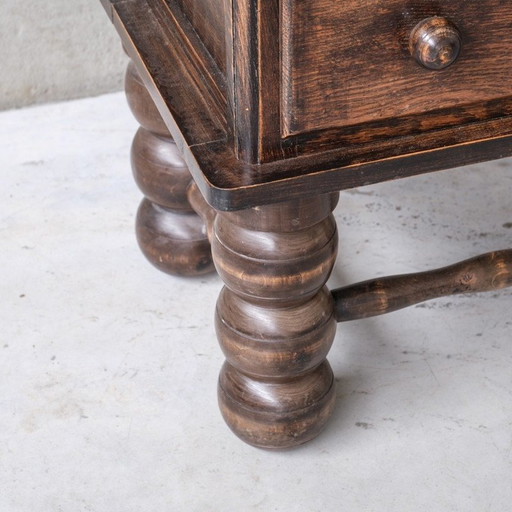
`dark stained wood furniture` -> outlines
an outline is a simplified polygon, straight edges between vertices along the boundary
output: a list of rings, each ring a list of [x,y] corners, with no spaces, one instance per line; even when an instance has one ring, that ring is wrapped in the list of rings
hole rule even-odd
[[[340,190],[512,155],[512,3],[502,0],[456,2],[435,0],[102,0],[132,60],[126,75],[126,92],[131,109],[141,125],[132,146],[132,169],[145,198],[137,215],[137,240],[148,259],[160,269],[177,275],[196,275],[216,269],[226,285],[217,302],[216,331],[227,360],[218,379],[219,404],[226,422],[240,438],[258,447],[279,448],[295,446],[311,439],[321,430],[335,406],[334,378],[326,357],[335,336],[336,322],[380,314],[442,295],[512,286],[512,249],[495,252],[433,272],[377,279],[330,292],[325,286],[337,254],[337,228],[332,214]]]

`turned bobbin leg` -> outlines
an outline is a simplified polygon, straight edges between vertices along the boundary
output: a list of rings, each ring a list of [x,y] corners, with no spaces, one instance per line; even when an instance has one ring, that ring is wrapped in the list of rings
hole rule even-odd
[[[232,213],[219,213],[215,220],[212,241],[212,249],[216,267],[225,284],[217,303],[216,326],[218,338],[227,360],[220,374],[218,392],[221,411],[230,428],[243,440],[255,446],[267,448],[286,448],[301,444],[315,437],[325,424],[333,409],[335,400],[334,378],[326,357],[334,338],[336,327],[333,300],[325,285],[334,264],[337,248],[337,229],[332,213],[336,199],[332,194]]]
[[[142,251],[149,261],[159,269],[169,274],[191,276],[204,274],[213,271],[211,252],[204,223],[193,210],[187,199],[187,189],[191,181],[191,176],[172,138],[134,66],[131,62],[127,70],[125,84],[127,99],[134,116],[141,125],[133,141],[131,155],[132,168],[135,179],[145,197],[142,201],[137,214],[136,227],[137,240]]]

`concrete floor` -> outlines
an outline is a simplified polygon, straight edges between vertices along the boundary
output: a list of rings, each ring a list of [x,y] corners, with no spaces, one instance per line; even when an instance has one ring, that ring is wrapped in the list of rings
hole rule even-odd
[[[339,383],[337,409],[325,432],[317,440],[292,452],[270,453],[244,445],[226,429],[216,406],[216,378],[223,359],[214,337],[212,314],[221,283],[217,276],[188,280],[165,276],[144,262],[133,236],[134,213],[141,196],[130,177],[128,151],[136,126],[120,93],[99,98],[0,113],[0,510],[5,512],[278,511],[290,512],[363,511],[510,511],[512,493],[512,291],[440,299],[385,316],[340,325],[330,360]],[[512,160],[501,161],[343,192],[336,214],[340,231],[340,255],[330,283],[333,287],[376,276],[435,268],[491,250],[512,247]]]

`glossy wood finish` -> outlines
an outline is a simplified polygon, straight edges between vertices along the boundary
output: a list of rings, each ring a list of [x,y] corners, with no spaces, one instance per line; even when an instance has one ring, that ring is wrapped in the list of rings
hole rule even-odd
[[[450,113],[446,110],[464,105],[471,113],[473,104],[512,96],[512,84],[507,71],[512,65],[512,56],[508,50],[512,44],[512,34],[509,29],[512,22],[512,9],[509,3],[501,0],[485,0],[468,2],[404,0],[345,0],[341,9],[339,3],[331,0],[316,0],[309,2],[298,0],[283,0],[283,30],[287,35],[283,50],[283,115],[285,135],[369,122],[379,119],[399,118],[428,111],[440,111],[439,123]],[[421,20],[434,16],[449,20],[458,30],[463,41],[463,51],[456,63],[440,73],[434,73],[418,66],[409,54],[409,35]]]
[[[219,210],[231,210],[307,196],[313,192],[324,193],[506,156],[512,154],[512,99],[507,94],[511,81],[506,71],[511,54],[508,50],[508,21],[511,17],[512,4],[500,2],[496,9],[504,15],[493,25],[496,0],[485,0],[488,9],[476,2],[446,5],[447,17],[455,20],[464,38],[468,28],[451,12],[458,6],[473,19],[479,18],[479,37],[485,32],[487,42],[482,46],[471,40],[474,51],[468,53],[468,40],[464,41],[463,52],[457,62],[445,70],[431,71],[420,68],[408,52],[409,33],[420,20],[436,14],[434,2],[403,3],[400,13],[407,21],[403,29],[403,65],[411,69],[410,90],[416,91],[413,103],[421,104],[416,113],[393,118],[379,117],[379,108],[372,108],[373,120],[361,124],[310,131],[282,138],[280,120],[283,116],[280,89],[281,64],[278,33],[285,42],[287,34],[277,0],[233,0],[232,30],[228,32],[227,71],[224,76],[177,4],[168,0],[113,0],[108,8],[129,54],[137,63],[138,69],[198,186],[209,203]],[[449,97],[452,106],[438,110],[439,90],[453,90],[444,86],[446,80],[461,89]],[[380,17],[387,4],[377,3],[382,9],[366,10],[377,15],[372,26],[378,27],[384,18]],[[369,106],[369,89],[361,84],[361,107]],[[468,70],[469,78],[447,76],[459,66]],[[392,105],[412,105],[397,93]],[[330,100],[336,92],[326,88],[324,97]],[[320,52],[315,57],[319,62],[328,57]],[[325,104],[326,115],[337,115],[338,107],[331,113]],[[355,87],[356,81],[344,80],[348,87]],[[387,94],[393,89],[390,85],[382,91]],[[426,79],[430,86],[419,87]],[[418,73],[421,78],[417,84],[414,78]],[[352,2],[342,4],[347,10]],[[302,5],[317,5],[316,1]],[[339,87],[339,79],[332,84]]]
[[[462,37],[457,27],[446,18],[439,16],[434,16],[421,21],[413,29],[409,38],[409,50],[418,63],[427,69],[438,70],[444,69],[454,63],[460,53],[462,44]]]
[[[381,278],[367,281],[332,291],[335,302],[336,317],[339,322],[364,318],[384,314],[435,298],[456,294],[492,291],[512,286],[512,249],[485,254],[441,269],[426,272]]]
[[[333,410],[335,398],[333,373],[325,359],[335,335],[334,301],[325,286],[335,261],[337,245],[337,230],[331,211],[336,201],[330,194],[301,202],[285,203],[233,213],[221,213],[215,217],[212,245],[212,250],[217,270],[226,285],[218,299],[216,311],[216,332],[227,361],[222,370],[219,381],[219,401],[222,413],[230,428],[247,443],[264,448],[287,448],[306,442],[318,434]]]
[[[128,102],[136,118],[141,125],[133,141],[131,155],[132,168],[135,180],[145,196],[138,210],[136,222],[137,239],[142,251],[149,261],[162,271],[175,275],[192,276],[212,272],[213,268],[210,248],[204,223],[191,207],[187,198],[187,190],[191,180],[190,174],[178,152],[177,148],[132,63],[127,70],[125,84]]]
[[[225,420],[234,433],[247,443],[260,448],[273,449],[282,449],[295,447],[312,439],[321,432],[333,411],[335,403],[335,390],[332,370],[326,360],[320,367],[300,378],[288,379],[278,382],[262,379],[252,378],[236,370],[226,362],[220,373],[218,392],[221,411]]]
[[[176,4],[182,11],[188,19],[198,34],[202,42],[212,56],[222,72],[226,73],[227,63],[228,29],[231,7],[231,0],[166,0],[168,4]]]

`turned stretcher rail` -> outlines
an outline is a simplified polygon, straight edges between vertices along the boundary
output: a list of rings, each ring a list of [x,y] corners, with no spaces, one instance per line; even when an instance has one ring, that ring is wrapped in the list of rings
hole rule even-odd
[[[436,298],[450,295],[467,293],[492,291],[512,286],[512,249],[508,249],[485,254],[442,268],[431,271],[386,277],[370,280],[341,288],[331,291],[335,302],[335,314],[338,322],[360,319],[392,312],[412,305]]]
[[[458,294],[492,291],[512,286],[512,248],[488,253],[445,267],[429,271],[378,278],[340,288],[332,291],[335,304],[335,317],[338,322],[360,319],[385,314],[436,298]],[[192,182],[188,190],[188,201],[207,225],[210,240],[216,211],[207,204],[197,186]]]

